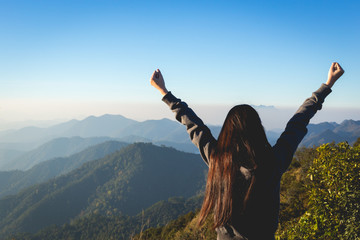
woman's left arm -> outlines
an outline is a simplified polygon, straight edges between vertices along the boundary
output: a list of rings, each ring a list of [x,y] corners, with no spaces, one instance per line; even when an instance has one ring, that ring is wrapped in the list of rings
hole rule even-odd
[[[186,103],[177,98],[170,92],[166,89],[164,80],[161,73],[158,68],[153,74],[150,80],[151,84],[157,89],[158,89],[163,96],[163,100],[175,114],[175,118],[181,123],[186,126],[187,131],[193,144],[198,148],[202,157],[207,165],[209,164],[210,156],[212,151],[216,145],[216,141],[212,134],[210,130],[203,122]]]

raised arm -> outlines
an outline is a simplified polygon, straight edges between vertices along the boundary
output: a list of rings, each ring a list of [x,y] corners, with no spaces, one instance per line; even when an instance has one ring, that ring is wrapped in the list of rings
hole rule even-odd
[[[336,81],[340,78],[344,71],[338,63],[332,63],[328,75],[328,79],[326,84],[322,84],[320,88],[312,94],[310,98],[306,99],[304,103],[300,107],[292,118],[288,122],[284,132],[281,135],[277,142],[273,147],[275,155],[276,155],[280,162],[280,169],[281,173],[284,173],[290,164],[294,154],[298,146],[306,134],[307,132],[307,126],[310,120],[315,114],[319,110],[321,110],[323,102],[327,95],[331,93],[331,88]]]
[[[210,155],[212,150],[216,144],[216,141],[212,135],[210,130],[185,102],[183,102],[166,89],[164,79],[159,69],[157,69],[151,77],[150,81],[153,86],[160,91],[163,96],[163,100],[175,114],[175,118],[181,123],[186,126],[187,131],[193,144],[198,148],[202,157],[207,165],[209,164]]]

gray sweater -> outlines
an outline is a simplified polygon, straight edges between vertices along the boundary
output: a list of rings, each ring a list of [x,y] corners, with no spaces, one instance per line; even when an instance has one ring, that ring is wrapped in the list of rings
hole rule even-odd
[[[248,203],[247,210],[243,215],[239,216],[236,224],[224,226],[217,229],[219,239],[223,240],[228,239],[273,239],[278,225],[279,208],[280,200],[280,182],[282,174],[286,171],[290,164],[297,148],[307,132],[307,125],[316,112],[322,108],[322,103],[331,90],[327,85],[322,84],[320,88],[311,95],[300,107],[287,124],[286,128],[272,148],[272,156],[268,156],[272,166],[267,174],[267,178],[251,200],[251,203]],[[208,128],[186,103],[177,98],[170,92],[163,97],[163,100],[175,114],[176,119],[185,126],[192,142],[197,146],[204,161],[208,166],[210,159],[210,155],[216,145],[217,141],[213,136]]]

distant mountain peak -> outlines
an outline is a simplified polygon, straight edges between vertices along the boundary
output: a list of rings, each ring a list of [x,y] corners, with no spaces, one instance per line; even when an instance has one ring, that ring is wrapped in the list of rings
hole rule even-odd
[[[176,121],[171,120],[168,118],[161,118],[163,119],[155,120],[157,119],[152,119],[143,121],[144,123],[148,122],[146,123],[154,123],[158,122],[165,123],[173,123]]]
[[[360,125],[360,120],[356,121],[357,120],[348,119],[346,120],[345,120],[339,125],[351,125],[355,124],[356,125]]]
[[[87,117],[80,121],[83,121],[97,119],[110,119],[114,120],[118,119],[123,120],[136,121],[131,119],[125,117],[125,116],[118,114],[104,114],[99,116],[91,115]]]
[[[254,108],[258,110],[263,109],[272,109],[272,110],[276,109],[276,107],[272,105],[249,105],[252,106]]]

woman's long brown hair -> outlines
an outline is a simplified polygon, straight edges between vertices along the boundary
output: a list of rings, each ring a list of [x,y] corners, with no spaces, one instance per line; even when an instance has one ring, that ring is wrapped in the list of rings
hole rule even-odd
[[[199,225],[203,224],[207,216],[213,211],[214,217],[214,228],[218,227],[231,222],[234,214],[240,214],[246,209],[246,205],[251,195],[256,179],[256,169],[260,166],[266,151],[270,146],[267,140],[264,129],[258,114],[255,109],[248,105],[237,105],[230,110],[226,118],[218,138],[217,145],[210,157],[209,166],[205,195],[199,219]],[[252,174],[251,180],[245,180],[244,176],[240,173],[240,166],[254,170],[255,174]]]

